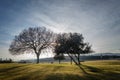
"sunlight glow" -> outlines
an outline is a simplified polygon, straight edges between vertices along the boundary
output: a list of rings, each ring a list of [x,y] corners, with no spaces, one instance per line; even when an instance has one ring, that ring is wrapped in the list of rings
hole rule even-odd
[[[66,31],[68,27],[66,25],[58,24],[57,23],[56,27],[50,27],[51,30],[53,30],[53,32],[58,33],[66,32]]]

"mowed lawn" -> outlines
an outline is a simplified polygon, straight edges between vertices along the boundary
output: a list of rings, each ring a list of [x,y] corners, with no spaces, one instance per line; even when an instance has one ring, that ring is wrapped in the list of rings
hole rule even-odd
[[[51,63],[35,64],[22,64],[20,63],[0,64],[0,80],[120,80],[120,60],[103,60],[99,61],[90,61],[82,62],[81,66],[72,65],[69,63],[63,63],[59,64],[57,63],[49,64]]]

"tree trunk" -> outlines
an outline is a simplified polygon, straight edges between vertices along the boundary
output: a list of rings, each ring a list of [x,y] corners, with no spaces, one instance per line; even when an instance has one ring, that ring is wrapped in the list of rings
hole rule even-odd
[[[59,60],[59,65],[60,63],[60,58]]]
[[[71,63],[72,66],[72,59],[70,57]]]
[[[36,62],[38,65],[39,61],[39,54],[35,54],[37,55],[37,62]]]
[[[78,65],[80,65],[80,54],[78,54]]]
[[[77,63],[74,59],[70,54],[67,55],[73,60],[76,65],[77,65]]]

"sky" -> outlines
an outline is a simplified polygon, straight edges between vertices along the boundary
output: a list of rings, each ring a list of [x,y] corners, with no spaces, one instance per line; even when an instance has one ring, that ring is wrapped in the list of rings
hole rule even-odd
[[[107,52],[120,53],[120,0],[0,0],[0,58],[11,58],[15,60],[28,59],[32,59],[36,57],[34,54],[27,54],[14,56],[10,54],[8,50],[11,43],[14,38],[14,36],[19,34],[23,29],[28,29],[26,28],[33,27],[44,26],[58,33],[63,32],[77,32],[83,34],[83,38],[84,37],[86,42],[88,42],[92,45],[92,49],[97,53],[105,53]],[[41,57],[52,56],[47,54],[46,55],[42,55]]]

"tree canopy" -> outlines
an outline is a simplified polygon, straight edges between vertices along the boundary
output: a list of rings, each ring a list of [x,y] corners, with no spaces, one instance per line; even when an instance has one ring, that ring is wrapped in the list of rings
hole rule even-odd
[[[56,42],[55,49],[56,50],[54,50],[56,54],[68,54],[69,57],[73,60],[75,64],[80,64],[80,54],[92,53],[90,52],[92,52],[91,47],[92,46],[88,44],[90,43],[86,43],[82,40],[84,40],[84,36],[83,38],[82,34],[78,33],[64,33],[62,34],[58,34],[58,35],[55,42]]]
[[[9,51],[12,53],[10,54],[16,55],[20,54],[24,54],[25,51],[29,51],[31,54],[31,52],[36,54],[37,58],[37,63],[39,63],[39,57],[41,53],[42,50],[49,47],[53,40],[52,41],[53,32],[51,30],[47,29],[44,27],[32,27],[34,28],[24,29],[19,35],[15,36],[15,37],[13,41],[10,46]]]
[[[10,46],[9,50],[11,54],[15,55],[24,54],[26,51],[30,53],[35,53],[37,58],[37,63],[39,63],[39,57],[41,53],[41,51],[51,46],[55,47],[53,48],[55,55],[54,59],[59,59],[59,60],[64,57],[64,54],[67,54],[71,59],[72,62],[73,60],[75,64],[80,64],[80,54],[85,54],[93,52],[91,48],[91,44],[90,46],[89,43],[84,42],[84,36],[83,38],[82,34],[78,33],[66,33],[56,34],[54,33],[50,30],[45,27],[34,27],[32,28],[24,29],[19,35],[15,36],[15,37]]]

